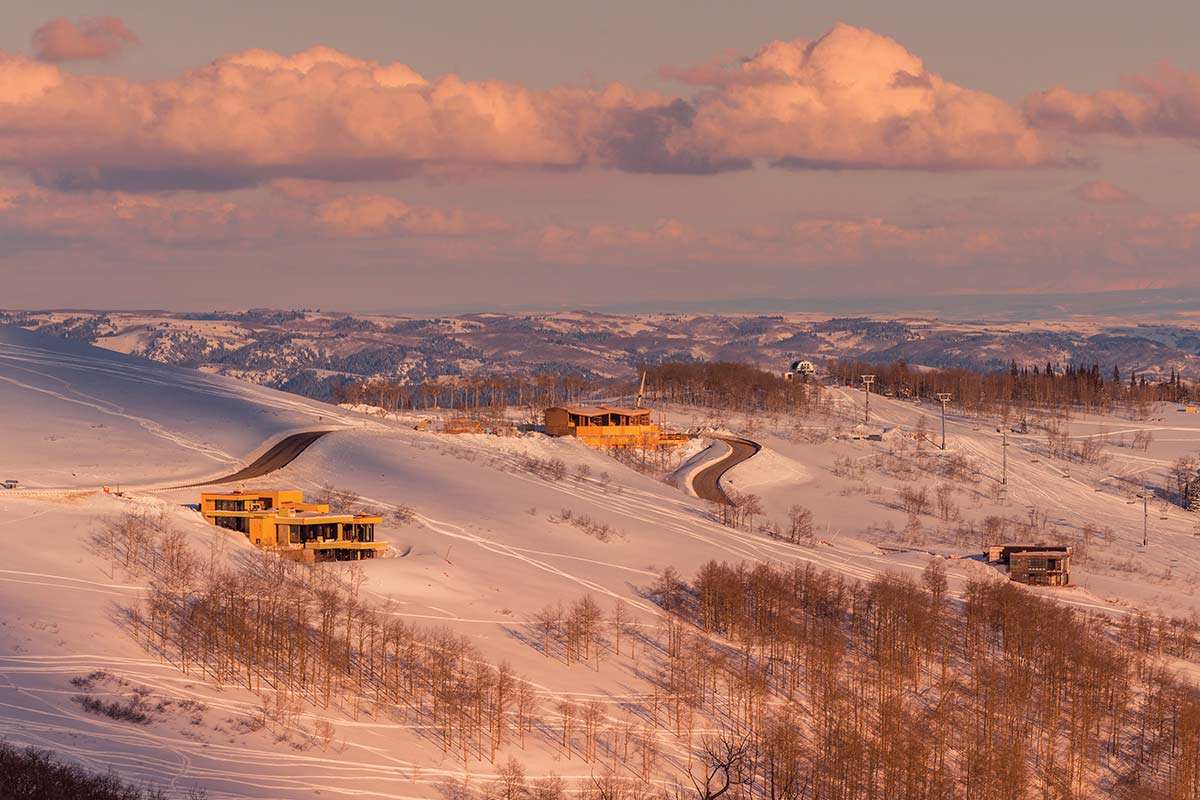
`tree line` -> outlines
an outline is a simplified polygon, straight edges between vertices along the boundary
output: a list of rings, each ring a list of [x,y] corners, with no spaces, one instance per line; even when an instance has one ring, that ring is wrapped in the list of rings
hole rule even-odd
[[[873,363],[851,360],[834,360],[827,363],[825,371],[831,378],[846,385],[861,386],[861,375],[875,375],[872,391],[935,401],[938,392],[951,392],[955,405],[970,413],[1006,415],[1034,410],[1057,410],[1076,409],[1105,413],[1123,409],[1133,414],[1145,417],[1151,404],[1158,402],[1194,403],[1200,400],[1200,388],[1181,379],[1173,370],[1167,380],[1150,380],[1134,371],[1113,367],[1106,373],[1099,365],[1059,367],[1052,364],[1019,367],[1014,360],[1007,370],[985,371],[956,368],[930,370],[913,367],[905,362]]]
[[[390,411],[447,409],[468,412],[500,412],[510,407],[543,409],[548,406],[567,404],[580,404],[597,397],[628,396],[637,390],[631,379],[613,379],[570,374],[566,375],[543,373],[538,375],[520,374],[501,374],[485,376],[454,376],[414,384],[377,378],[343,383],[334,388],[334,402],[341,404],[369,404]]]
[[[730,362],[667,362],[645,368],[647,398],[653,402],[666,403],[741,412],[795,412],[818,411],[826,405],[819,385],[801,380],[786,380],[781,375],[745,364]]]
[[[786,380],[780,375],[745,364],[726,362],[668,362],[641,368],[628,378],[608,378],[582,375],[524,374],[454,377],[414,384],[377,379],[343,383],[334,390],[335,402],[349,404],[369,404],[389,410],[446,409],[474,412],[529,406],[539,410],[551,405],[628,402],[638,393],[642,374],[646,376],[646,399],[653,403],[667,403],[733,411],[756,412],[791,412],[821,409],[824,399],[817,383]]]
[[[740,362],[674,362],[647,365],[628,378],[616,378],[571,374],[507,374],[445,377],[415,384],[378,378],[342,383],[333,390],[337,403],[374,405],[389,410],[448,409],[469,412],[499,411],[511,407],[542,408],[553,405],[605,401],[636,396],[644,372],[647,401],[731,411],[777,413],[823,411],[829,403],[818,382],[786,379],[781,375]],[[828,361],[823,370],[829,380],[857,387],[863,374],[875,375],[873,391],[934,401],[939,392],[950,392],[956,405],[969,413],[1004,414],[1075,409],[1104,413],[1120,410],[1143,417],[1155,402],[1200,403],[1200,387],[1181,378],[1173,370],[1167,379],[1149,379],[1143,374],[1114,367],[1106,372],[1099,365],[1059,367],[1053,364],[1018,366],[1014,360],[1007,370],[984,371],[963,368],[923,369],[903,362],[875,363],[844,359]]]
[[[535,612],[515,633],[532,648],[569,669],[601,670],[608,663],[646,678],[646,690],[612,705],[596,698],[549,697],[448,629],[407,624],[362,591],[362,571],[311,568],[255,551],[231,566],[215,555],[205,564],[161,518],[134,514],[114,520],[98,541],[125,570],[152,576],[144,603],[126,610],[126,623],[142,645],[200,680],[245,688],[263,696],[263,718],[282,728],[296,727],[304,706],[399,719],[458,761],[502,764],[500,756],[533,746],[585,762],[596,779],[582,789],[600,798],[659,796],[664,775],[686,780],[700,800],[726,794],[730,800],[871,800],[896,796],[918,800],[1118,797],[1190,800],[1200,799],[1200,697],[1170,669],[1170,659],[1195,660],[1200,654],[1200,621],[1131,614],[1119,619],[1087,615],[993,577],[974,578],[952,596],[942,562],[933,560],[920,576],[884,574],[857,582],[807,565],[708,562],[688,581],[669,568],[642,592],[656,610],[652,623],[633,619],[627,600],[605,609],[591,595]],[[531,792],[506,765],[509,783],[490,788],[516,800]],[[802,537],[808,518],[797,506],[794,524]],[[325,743],[334,735],[328,728],[313,734]]]
[[[167,800],[168,794],[162,787],[138,785],[123,781],[111,772],[101,773],[90,771],[76,765],[66,763],[53,753],[35,748],[18,748],[0,739],[0,798],[7,800]],[[201,790],[193,788],[186,793],[187,800],[204,800],[207,795]]]
[[[1121,797],[1190,800],[1200,797],[1200,696],[1165,664],[1164,656],[1195,657],[1197,622],[1130,615],[1121,623],[1081,613],[997,579],[969,580],[961,599],[950,597],[941,562],[932,562],[920,579],[885,574],[861,584],[810,567],[708,563],[688,584],[666,573],[654,591],[659,603],[688,628],[668,650],[656,682],[666,689],[665,718],[685,738],[697,719],[721,720],[724,730],[715,752],[733,756],[739,796],[800,799],[937,798]],[[722,758],[704,760],[706,775]]]

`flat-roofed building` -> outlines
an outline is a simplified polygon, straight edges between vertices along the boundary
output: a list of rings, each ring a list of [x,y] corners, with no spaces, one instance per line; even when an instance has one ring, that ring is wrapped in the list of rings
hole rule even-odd
[[[1071,548],[1066,547],[1032,549],[1014,552],[1009,557],[1009,572],[1011,580],[1028,585],[1047,586],[1067,586],[1070,582],[1070,570]]]
[[[1073,548],[1064,545],[1011,544],[991,545],[986,554],[987,560],[992,563],[1000,563],[1008,566],[1010,579],[1017,582],[1029,585],[1054,586],[1067,586],[1070,582],[1070,564]]]
[[[596,406],[558,406],[545,409],[545,432],[552,436],[574,436],[590,446],[599,449],[638,447],[656,448],[664,446],[674,446],[687,438],[672,434],[664,433],[658,425],[652,422],[652,410],[643,408]]]
[[[288,557],[306,561],[355,560],[374,557],[386,549],[388,543],[375,540],[375,526],[382,523],[382,516],[359,513],[333,513],[327,504],[306,503],[300,490],[255,492],[203,493],[201,497],[201,513],[209,523],[242,533],[256,546],[276,551]]]

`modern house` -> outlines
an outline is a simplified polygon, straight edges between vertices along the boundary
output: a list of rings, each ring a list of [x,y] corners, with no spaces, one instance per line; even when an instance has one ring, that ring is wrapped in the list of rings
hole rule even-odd
[[[387,548],[386,542],[375,541],[375,526],[383,522],[381,516],[357,513],[332,513],[328,504],[304,503],[302,491],[297,490],[255,492],[205,493],[201,495],[201,513],[209,523],[242,533],[256,546],[278,552],[287,557],[305,561],[357,560],[374,557]]]
[[[1000,563],[1008,566],[1010,579],[1023,584],[1041,586],[1066,586],[1070,584],[1070,563],[1073,547],[1060,545],[1008,544],[990,546],[986,555],[988,561],[992,563]]]
[[[680,435],[665,433],[652,420],[651,409],[623,407],[558,406],[545,409],[545,432],[552,436],[574,436],[593,448],[605,449],[639,447],[655,449],[678,444],[687,438]]]

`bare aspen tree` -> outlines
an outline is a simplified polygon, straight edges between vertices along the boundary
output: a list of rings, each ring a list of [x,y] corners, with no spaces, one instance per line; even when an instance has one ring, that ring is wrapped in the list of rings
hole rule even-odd
[[[518,722],[518,729],[521,748],[524,749],[526,744],[526,736],[539,710],[538,696],[533,686],[524,680],[517,683],[515,699]]]
[[[750,783],[752,774],[750,753],[751,749],[749,737],[735,737],[725,732],[716,737],[706,738],[702,744],[699,762],[695,771],[689,774],[699,800],[715,800],[731,789],[736,792]]]
[[[493,686],[491,753],[490,761],[495,762],[497,749],[503,746],[505,714],[510,704],[514,702],[516,693],[515,680],[511,667],[507,663],[503,663],[495,670],[495,678]]]
[[[536,613],[533,618],[534,626],[542,635],[544,657],[549,658],[551,638],[556,635],[560,628],[563,616],[561,603],[553,606],[548,605]]]
[[[958,509],[954,502],[954,490],[953,486],[947,483],[942,483],[937,486],[935,490],[935,494],[938,511],[940,517],[943,521],[948,522],[958,517]]]
[[[597,757],[598,739],[601,725],[605,717],[605,707],[603,703],[593,700],[584,705],[582,712],[582,719],[584,727],[585,740],[584,761],[595,761]]]
[[[529,789],[532,800],[562,800],[566,795],[566,789],[564,780],[557,775],[551,774],[533,781]]]
[[[811,510],[799,505],[792,505],[788,511],[788,538],[790,542],[810,544],[813,538],[813,516]]]
[[[315,733],[321,747],[322,751],[326,751],[331,742],[336,734],[336,727],[327,719],[323,718],[318,720],[315,726]]]
[[[557,705],[557,710],[559,715],[562,732],[561,744],[570,760],[573,750],[573,727],[578,711],[576,704],[568,700],[562,700]]]
[[[528,793],[524,766],[514,758],[509,757],[498,769],[497,780],[498,787],[495,796],[500,800],[522,800]]]
[[[621,654],[621,636],[631,621],[629,613],[626,609],[624,601],[618,598],[614,602],[612,614],[610,618],[613,629],[614,637],[614,651],[618,658]]]
[[[585,594],[572,609],[572,615],[575,619],[583,650],[583,655],[585,659],[590,657],[592,653],[593,641],[596,637],[603,613],[600,607],[590,594]]]

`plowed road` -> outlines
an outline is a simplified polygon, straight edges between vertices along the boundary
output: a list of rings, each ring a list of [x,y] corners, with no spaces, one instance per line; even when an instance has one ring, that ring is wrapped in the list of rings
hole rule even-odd
[[[226,476],[173,488],[189,488],[238,482],[268,474],[289,464],[315,442],[333,430],[314,430],[289,435],[277,443],[244,468]]]
[[[720,478],[729,470],[758,453],[762,446],[748,439],[718,437],[731,447],[731,452],[721,460],[698,472],[693,478],[692,482],[695,493],[702,499],[727,505],[733,504],[719,485]]]

